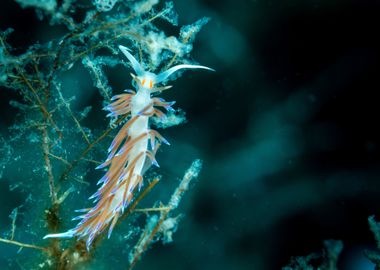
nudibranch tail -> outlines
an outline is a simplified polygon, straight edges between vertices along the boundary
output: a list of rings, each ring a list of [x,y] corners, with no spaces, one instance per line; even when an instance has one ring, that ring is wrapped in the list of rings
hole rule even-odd
[[[175,66],[157,75],[153,73],[145,71],[140,63],[129,53],[129,49],[123,46],[119,46],[120,50],[125,54],[136,74],[132,76],[136,82],[136,91],[128,90],[122,94],[116,95],[111,98],[111,103],[103,109],[109,112],[107,116],[111,117],[128,116],[129,120],[123,125],[113,140],[108,150],[108,155],[106,159],[97,169],[107,168],[106,174],[98,181],[99,188],[89,199],[94,201],[95,207],[77,210],[82,214],[72,220],[80,220],[76,227],[65,232],[47,235],[43,238],[68,238],[72,237],[85,238],[88,251],[96,236],[108,228],[108,236],[109,238],[115,225],[127,206],[133,198],[135,193],[142,185],[144,172],[152,165],[160,167],[155,157],[157,151],[162,143],[169,144],[167,140],[155,130],[150,129],[149,122],[151,116],[166,117],[165,113],[156,107],[162,108],[167,111],[172,110],[173,102],[167,102],[161,98],[151,97],[152,93],[169,89],[171,86],[157,87],[153,85],[168,79],[170,75],[181,69],[202,69],[213,70],[204,66],[186,64]]]
[[[75,234],[75,232],[71,230],[68,231],[64,233],[50,234],[43,237],[43,239],[52,238],[70,238],[74,236]]]

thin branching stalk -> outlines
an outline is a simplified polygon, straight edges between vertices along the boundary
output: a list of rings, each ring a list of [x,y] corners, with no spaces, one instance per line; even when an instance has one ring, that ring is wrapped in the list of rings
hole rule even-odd
[[[55,186],[55,182],[49,155],[49,138],[48,133],[46,127],[42,127],[42,144],[43,154],[45,162],[45,168],[48,176],[49,188],[51,200],[53,205],[56,203],[57,199],[57,195]]]
[[[65,180],[69,173],[77,166],[80,161],[86,157],[88,153],[92,150],[92,148],[105,138],[106,138],[109,133],[114,129],[110,127],[106,130],[99,136],[88,145],[77,158],[68,165],[62,174],[59,180],[60,182],[64,180]],[[115,122],[115,126],[121,123],[125,118],[126,117],[121,117]]]
[[[132,270],[140,259],[142,255],[152,243],[157,234],[162,231],[162,226],[164,222],[168,218],[170,213],[177,208],[182,198],[184,193],[188,190],[190,182],[198,177],[202,164],[200,160],[195,160],[186,172],[181,181],[179,185],[172,195],[167,205],[165,206],[160,206],[160,216],[158,220],[151,218],[148,222],[146,228],[141,235],[139,240],[135,247],[130,259],[130,265],[128,269]]]
[[[1,242],[9,244],[18,246],[24,248],[30,248],[40,250],[46,252],[48,252],[48,248],[43,247],[31,244],[28,244],[12,240],[4,239],[5,238],[0,238],[0,242]]]

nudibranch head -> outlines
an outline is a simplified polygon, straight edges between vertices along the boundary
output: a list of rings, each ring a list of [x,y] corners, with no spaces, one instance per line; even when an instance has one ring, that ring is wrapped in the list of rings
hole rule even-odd
[[[132,67],[136,74],[131,74],[135,82],[141,87],[145,89],[153,89],[155,85],[159,83],[164,82],[169,79],[172,74],[181,69],[204,69],[214,71],[214,70],[208,67],[199,65],[180,64],[170,68],[168,70],[164,71],[157,75],[151,72],[145,71],[141,64],[136,60],[130,52],[128,48],[121,45],[119,45],[119,48],[128,59]]]
[[[145,88],[152,89],[156,83],[156,75],[154,73],[148,72],[144,72],[144,74],[138,78],[140,82],[141,87]]]

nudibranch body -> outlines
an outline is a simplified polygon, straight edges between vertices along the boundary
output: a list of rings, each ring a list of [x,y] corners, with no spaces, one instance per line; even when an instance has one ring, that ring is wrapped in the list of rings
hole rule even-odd
[[[122,94],[112,97],[112,103],[104,108],[110,112],[107,116],[116,117],[126,115],[130,117],[117,134],[108,150],[108,156],[105,162],[96,169],[107,168],[107,172],[99,181],[100,188],[88,199],[94,199],[95,207],[77,210],[83,214],[72,220],[81,220],[74,228],[62,233],[47,235],[43,238],[68,238],[72,237],[85,238],[88,250],[95,237],[101,233],[108,227],[108,236],[109,238],[118,219],[133,197],[137,188],[142,185],[144,172],[152,165],[158,166],[155,155],[162,142],[169,144],[158,132],[150,128],[149,121],[152,116],[164,117],[165,115],[157,106],[170,111],[174,102],[167,102],[160,98],[152,97],[153,93],[159,92],[170,88],[171,86],[156,87],[157,85],[167,80],[172,74],[181,69],[199,69],[214,70],[205,66],[184,64],[175,66],[157,75],[151,72],[145,71],[141,64],[135,59],[126,47],[118,46],[128,59],[135,73],[131,74],[137,91],[128,90]]]

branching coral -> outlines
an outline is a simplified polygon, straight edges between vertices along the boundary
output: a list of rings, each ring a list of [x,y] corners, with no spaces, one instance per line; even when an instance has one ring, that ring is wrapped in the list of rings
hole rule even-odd
[[[290,263],[288,266],[281,268],[284,270],[311,270],[315,269],[324,270],[337,270],[337,263],[339,256],[342,251],[343,247],[343,242],[339,240],[325,240],[324,243],[325,249],[320,253],[313,253],[309,255],[302,257],[296,257],[292,258]]]

